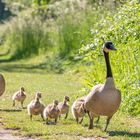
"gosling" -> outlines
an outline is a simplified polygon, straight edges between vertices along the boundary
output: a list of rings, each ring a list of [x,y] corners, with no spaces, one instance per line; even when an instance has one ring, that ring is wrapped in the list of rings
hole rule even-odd
[[[5,90],[5,85],[6,85],[4,76],[1,74],[0,75],[0,96],[2,96]]]
[[[85,103],[84,97],[80,97],[82,98],[78,98],[73,104],[71,109],[73,117],[76,119],[77,125],[78,123],[81,124],[86,113],[86,110],[84,106],[84,101]],[[79,123],[79,121],[80,117],[81,119]]]
[[[48,119],[50,118],[51,119],[55,119],[55,123],[56,125],[60,112],[58,108],[58,100],[54,100],[53,103],[54,104],[49,104],[44,110],[43,115],[47,125],[48,123]]]
[[[42,119],[44,120],[43,116],[43,112],[45,107],[43,103],[40,101],[41,95],[41,93],[37,92],[35,96],[35,99],[30,102],[27,107],[27,111],[30,117],[30,120],[32,120],[32,116],[35,115],[41,115]]]
[[[13,106],[15,106],[15,101],[21,102],[21,107],[24,108],[23,105],[23,103],[26,98],[25,90],[24,87],[21,87],[19,91],[15,92],[13,96],[12,97],[13,102]]]
[[[65,96],[64,101],[59,103],[58,106],[58,108],[60,112],[59,119],[61,116],[61,114],[66,114],[65,116],[65,120],[67,118],[69,111],[69,105],[66,103],[70,101],[69,97],[67,96]]]

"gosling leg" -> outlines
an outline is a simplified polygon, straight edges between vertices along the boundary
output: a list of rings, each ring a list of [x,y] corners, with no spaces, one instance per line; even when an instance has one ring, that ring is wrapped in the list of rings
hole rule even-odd
[[[48,123],[48,118],[45,119],[46,123],[47,125]]]
[[[42,113],[41,112],[41,116],[44,122],[44,117]]]
[[[68,113],[66,113],[65,119],[67,119],[68,115]]]
[[[83,117],[82,117],[80,122],[79,123],[80,125],[83,121]]]
[[[13,108],[15,105],[15,100],[13,100]]]
[[[60,114],[59,117],[59,121],[61,117],[61,116]]]
[[[32,122],[32,115],[30,115],[30,119]]]
[[[57,118],[55,118],[55,125],[57,122]]]
[[[104,130],[106,133],[107,128],[112,117],[113,116],[109,117],[108,116],[106,123],[106,125]]]
[[[76,121],[78,125],[79,121],[78,117],[77,116]]]
[[[21,105],[22,109],[24,108],[23,105],[23,101],[21,101]]]

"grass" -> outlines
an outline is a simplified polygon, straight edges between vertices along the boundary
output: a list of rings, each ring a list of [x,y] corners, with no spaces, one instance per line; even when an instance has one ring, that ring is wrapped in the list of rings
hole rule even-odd
[[[91,9],[84,11],[75,12],[75,15],[60,16],[57,20],[48,20],[50,24],[41,22],[40,19],[32,20],[34,19],[26,20],[31,16],[21,18],[22,16],[11,21],[6,24],[10,28],[6,28],[4,25],[0,25],[0,38],[2,38],[0,58],[0,71],[4,74],[6,81],[6,89],[5,94],[1,97],[0,114],[1,121],[4,123],[4,128],[14,129],[17,130],[14,134],[35,137],[40,137],[46,139],[75,139],[73,140],[91,137],[101,137],[107,139],[140,139],[140,119],[129,116],[126,112],[133,115],[139,115],[139,111],[140,98],[139,93],[140,89],[139,82],[139,46],[139,22],[138,18],[139,12],[138,10],[140,5],[132,2],[132,3],[122,7],[116,14],[110,14],[110,12],[100,10],[96,12]],[[82,125],[77,125],[70,112],[68,120],[61,119],[57,125],[45,125],[40,116],[33,117],[33,121],[31,122],[27,113],[26,109],[21,110],[19,103],[16,107],[12,107],[12,103],[11,98],[13,93],[21,86],[25,87],[27,94],[27,98],[25,102],[25,107],[34,96],[35,92],[40,91],[43,95],[42,101],[46,105],[50,103],[56,98],[62,102],[64,95],[69,95],[71,99],[70,106],[77,97],[87,94],[87,92],[81,89],[87,85],[86,89],[98,83],[104,81],[104,74],[105,68],[104,59],[100,51],[100,47],[105,40],[112,40],[118,49],[117,53],[113,53],[110,55],[112,67],[116,85],[121,89],[123,99],[120,110],[114,116],[108,128],[108,132],[106,133],[102,131],[105,124],[105,119],[103,116],[99,124],[95,124],[94,130],[88,130],[88,118],[87,115]],[[83,77],[86,76],[86,81],[82,86]],[[11,61],[18,58],[18,61],[14,62]],[[98,21],[97,24],[94,22]]]
[[[45,105],[50,104],[55,98],[62,102],[64,95],[69,95],[71,99],[70,106],[71,106],[73,102],[77,97],[87,93],[80,93],[79,90],[84,86],[80,83],[83,78],[81,73],[75,74],[68,73],[62,74],[48,73],[43,70],[37,70],[27,69],[25,67],[24,71],[17,71],[14,68],[13,71],[8,71],[9,63],[2,63],[1,68],[7,66],[7,70],[3,69],[2,72],[6,80],[6,89],[5,94],[1,97],[0,114],[0,119],[1,117],[4,124],[4,128],[19,130],[14,133],[17,135],[36,137],[40,137],[46,139],[53,139],[69,140],[73,139],[75,140],[84,138],[89,137],[101,137],[109,139],[140,139],[140,119],[133,118],[124,113],[118,112],[115,114],[108,128],[108,133],[102,131],[105,126],[105,119],[103,116],[98,124],[95,124],[94,130],[88,130],[88,117],[87,115],[82,125],[77,125],[70,112],[67,120],[61,119],[57,125],[45,125],[40,116],[33,116],[33,121],[31,122],[27,113],[26,109],[21,110],[19,102],[16,105],[16,107],[12,107],[12,102],[11,97],[14,92],[19,89],[20,86],[24,86],[26,90],[27,95],[27,99],[26,99],[24,104],[25,106],[31,101],[34,96],[34,94],[38,91],[42,92],[42,100]],[[11,65],[15,66],[15,62],[11,62]],[[18,65],[16,62],[16,66]]]

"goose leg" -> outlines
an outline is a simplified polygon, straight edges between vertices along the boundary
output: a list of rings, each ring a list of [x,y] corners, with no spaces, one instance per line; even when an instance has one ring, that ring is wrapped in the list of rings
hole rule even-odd
[[[89,128],[89,129],[93,129],[93,117],[90,117]]]
[[[97,123],[99,123],[100,117],[99,115],[96,122]]]
[[[89,119],[90,120],[89,123],[89,129],[93,129],[93,115],[92,117],[89,111],[86,113],[88,113]]]
[[[106,125],[104,131],[106,131],[110,121],[112,117],[113,116],[109,117],[108,116],[106,123]]]

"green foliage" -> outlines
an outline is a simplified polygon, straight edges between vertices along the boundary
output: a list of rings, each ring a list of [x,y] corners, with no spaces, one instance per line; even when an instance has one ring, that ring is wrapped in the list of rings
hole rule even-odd
[[[89,32],[88,33],[88,28],[89,28],[88,24],[86,20],[81,21],[83,17],[84,19],[86,18],[85,15],[80,17],[75,20],[72,20],[76,17],[74,16],[68,16],[64,18],[61,19],[61,21],[58,26],[59,30],[58,29],[59,39],[58,45],[59,47],[59,56],[62,58],[67,57],[65,58],[71,57],[71,58],[75,56],[75,55],[78,51],[78,50],[81,46],[83,38],[84,39],[85,39]],[[84,12],[83,14],[85,14]]]
[[[139,83],[140,75],[140,53],[139,29],[140,31],[139,16],[140,16],[139,11],[140,6],[139,2],[135,0],[130,2],[126,2],[126,4],[116,10],[111,10],[111,12],[100,5],[97,9],[92,7],[91,5],[87,5],[87,9],[81,8],[79,4],[75,5],[76,1],[69,5],[69,1],[63,1],[63,0],[53,5],[47,5],[54,13],[51,13],[51,17],[47,17],[47,20],[40,19],[40,16],[35,15],[35,19],[30,17],[19,18],[10,22],[10,25],[8,25],[8,30],[4,31],[0,36],[7,41],[2,44],[11,48],[11,59],[17,59],[26,58],[41,54],[41,53],[45,54],[44,59],[39,66],[45,69],[45,68],[58,73],[62,73],[68,66],[72,66],[78,73],[82,68],[82,71],[86,70],[87,72],[85,82],[88,91],[93,85],[104,82],[105,76],[105,67],[104,60],[103,56],[101,52],[101,47],[106,40],[112,40],[114,44],[118,49],[118,53],[111,53],[111,62],[113,69],[114,76],[116,81],[116,85],[121,89],[122,93],[122,102],[121,107],[122,111],[126,111],[133,115],[138,115],[140,112],[139,108],[140,92],[140,81]],[[65,8],[65,12],[64,12],[63,8]]]
[[[94,66],[91,66],[92,76],[88,77],[86,82],[88,87],[90,86],[88,85],[94,85],[98,83],[95,81],[102,82],[105,77],[104,74],[105,68],[103,57],[101,54],[102,53],[98,50],[101,50],[100,45],[101,47],[105,40],[112,40],[115,46],[117,46],[118,50],[117,54],[113,53],[111,55],[111,61],[113,69],[114,75],[116,81],[116,85],[121,89],[122,95],[122,100],[121,109],[128,112],[133,115],[137,115],[140,114],[139,106],[140,104],[140,98],[139,94],[140,94],[139,82],[140,76],[139,78],[140,72],[140,53],[139,55],[140,49],[139,32],[140,28],[139,21],[139,11],[140,5],[136,2],[132,2],[123,6],[122,8],[118,9],[118,13],[114,15],[110,14],[95,25],[91,31],[91,33],[93,37],[89,39],[89,42],[91,42],[80,49],[81,55],[85,56],[83,60],[83,62],[89,62]]]
[[[34,97],[35,93],[39,91],[43,94],[41,99],[45,106],[53,102],[54,98],[62,102],[66,95],[70,97],[70,103],[69,101],[70,108],[72,104],[77,98],[77,96],[84,96],[77,91],[83,86],[80,84],[81,78],[82,80],[81,76],[68,73],[69,74],[58,74],[44,73],[44,69],[39,72],[33,72],[32,69],[25,68],[25,72],[21,72],[21,67],[17,73],[17,68],[13,71],[2,71],[6,79],[7,87],[6,93],[0,98],[2,98],[0,106],[1,110],[0,117],[2,118],[1,121],[4,124],[3,127],[8,129],[17,129],[16,134],[21,136],[32,137],[32,138],[36,137],[41,139],[54,140],[76,140],[85,139],[89,137],[96,138],[103,138],[110,139],[115,140],[113,139],[128,140],[139,139],[139,134],[140,130],[139,125],[139,120],[127,116],[118,112],[118,113],[114,115],[109,125],[108,129],[108,133],[101,130],[105,127],[106,119],[105,117],[101,117],[99,124],[95,124],[94,130],[89,130],[88,128],[89,120],[87,114],[84,119],[82,124],[77,124],[70,111],[67,119],[65,120],[63,115],[58,121],[57,125],[46,125],[42,120],[41,115],[34,115],[32,122],[27,113],[27,109],[20,109],[20,103],[16,101],[16,106],[12,108],[12,102],[11,98],[14,92],[18,90],[20,86],[24,86],[26,93],[27,97],[24,103],[24,106],[27,106]],[[8,70],[11,70],[9,63],[5,63]],[[18,61],[19,67],[22,63]],[[10,62],[15,66],[15,62]],[[50,121],[54,121],[53,119]],[[13,83],[14,80],[14,85]],[[96,122],[96,117],[95,120]]]
[[[12,49],[11,55],[11,59],[19,59],[23,58],[30,57],[33,55],[38,55],[41,50],[46,50],[50,47],[51,47],[50,41],[48,39],[49,33],[45,30],[45,26],[43,29],[42,24],[39,20],[34,20],[34,22],[31,21],[33,20],[25,19],[19,19],[21,18],[14,20],[10,23],[10,26],[7,31],[6,37],[6,41],[5,45],[8,46],[10,46],[11,51]]]

